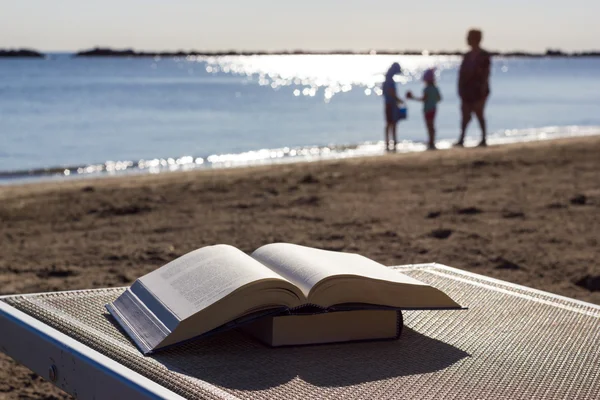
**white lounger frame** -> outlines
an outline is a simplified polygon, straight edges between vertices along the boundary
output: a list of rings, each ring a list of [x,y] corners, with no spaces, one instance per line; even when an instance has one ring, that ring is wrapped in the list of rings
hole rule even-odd
[[[3,302],[0,302],[0,350],[66,392],[80,399],[169,399],[178,400],[184,398],[96,351]]]

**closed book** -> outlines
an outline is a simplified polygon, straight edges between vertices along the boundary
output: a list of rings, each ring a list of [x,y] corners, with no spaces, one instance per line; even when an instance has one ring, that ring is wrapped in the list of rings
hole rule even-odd
[[[402,329],[402,312],[394,310],[353,310],[304,315],[283,315],[263,317],[240,327],[240,331],[257,339],[263,343],[273,347],[348,342],[375,340],[398,339]]]

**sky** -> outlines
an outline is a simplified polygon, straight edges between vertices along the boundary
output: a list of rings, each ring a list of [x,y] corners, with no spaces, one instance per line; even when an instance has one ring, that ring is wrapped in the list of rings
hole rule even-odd
[[[396,0],[256,0],[252,1],[224,0],[0,0],[0,48],[30,48],[46,51],[75,51],[94,47],[133,48],[140,50],[316,50],[350,50],[357,51],[375,49],[404,50],[463,50],[466,29],[479,26],[484,32],[484,47],[493,50],[544,51],[548,48],[560,48],[567,51],[600,49],[600,25],[597,21],[600,14],[600,1],[596,0],[419,0],[411,2]]]

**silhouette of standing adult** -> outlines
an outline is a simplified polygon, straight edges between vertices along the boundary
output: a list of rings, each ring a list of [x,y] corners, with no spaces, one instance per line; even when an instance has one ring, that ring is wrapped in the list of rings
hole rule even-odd
[[[479,30],[473,29],[468,32],[467,38],[467,42],[471,49],[463,58],[459,73],[458,87],[459,95],[461,99],[462,120],[461,125],[461,134],[459,139],[455,146],[463,147],[465,134],[473,113],[475,114],[480,126],[482,138],[478,146],[487,146],[486,136],[487,135],[484,111],[487,99],[490,93],[489,80],[491,62],[489,53],[481,48],[482,32]]]

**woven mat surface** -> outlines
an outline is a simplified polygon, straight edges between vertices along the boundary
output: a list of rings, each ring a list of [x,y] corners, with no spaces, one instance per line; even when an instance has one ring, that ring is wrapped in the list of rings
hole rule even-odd
[[[518,399],[596,399],[600,397],[600,308],[441,267],[432,265],[399,269],[405,273],[443,290],[469,310],[455,311],[404,311],[405,327],[400,340],[394,341],[271,349],[234,331],[178,346],[151,357],[144,357],[113,323],[103,306],[117,297],[124,289],[106,289],[5,298],[6,302],[177,393],[189,399],[398,399],[495,398]]]

